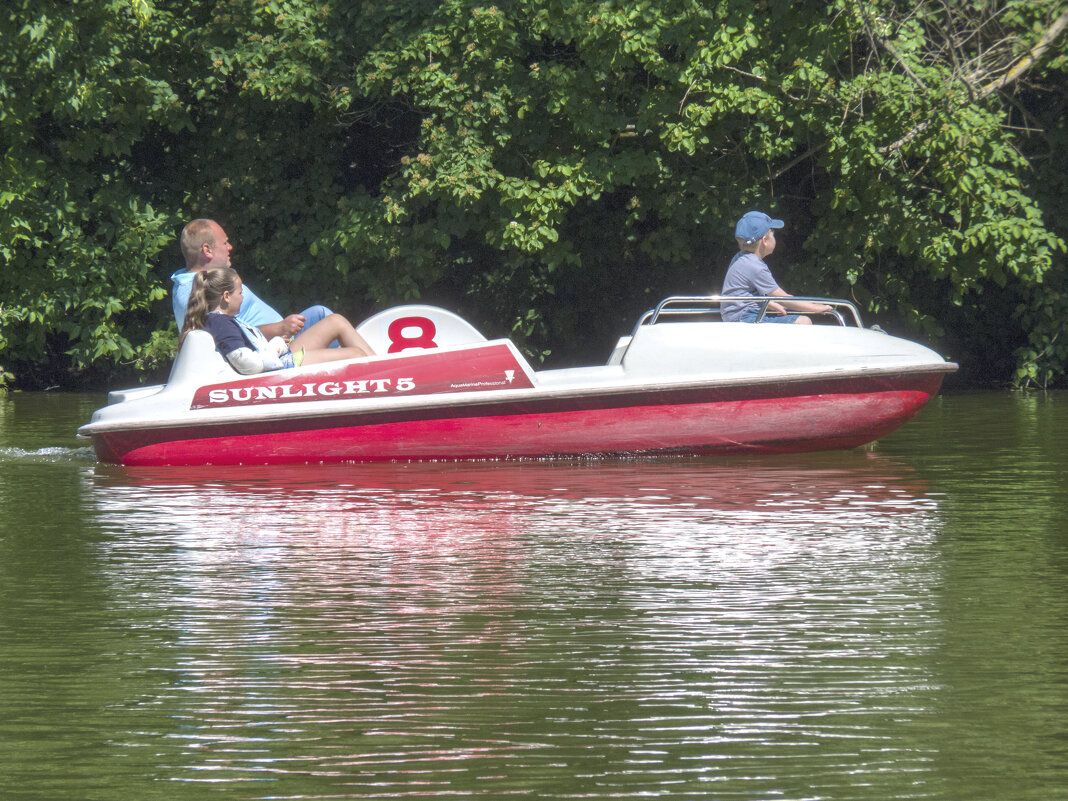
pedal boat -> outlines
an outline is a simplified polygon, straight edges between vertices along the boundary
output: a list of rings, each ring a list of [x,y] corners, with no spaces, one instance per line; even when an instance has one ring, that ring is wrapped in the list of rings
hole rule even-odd
[[[421,305],[395,307],[367,319],[357,329],[380,355],[243,376],[230,369],[207,332],[192,332],[175,358],[167,384],[115,391],[77,435],[91,439],[99,461],[129,465],[199,465],[540,458],[615,455],[774,453],[850,449],[879,439],[905,424],[938,392],[944,376],[958,367],[924,346],[863,326],[855,305],[839,299],[802,298],[832,305],[829,323],[808,326],[722,322],[719,317],[720,296],[668,298],[640,318],[630,335],[621,338],[605,365],[535,371],[509,339],[487,340],[464,319],[444,309]]]

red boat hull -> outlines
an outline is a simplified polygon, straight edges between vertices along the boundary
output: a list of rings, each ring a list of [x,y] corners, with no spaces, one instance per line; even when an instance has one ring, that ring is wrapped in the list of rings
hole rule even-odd
[[[740,452],[795,452],[854,448],[884,436],[907,422],[938,392],[944,373],[934,371],[775,383],[621,392],[613,394],[521,399],[482,404],[471,402],[383,412],[360,411],[310,417],[274,417],[250,422],[121,430],[93,434],[94,446],[99,460],[130,465],[268,464],[282,463],[454,459],[527,458],[605,454],[694,454]]]

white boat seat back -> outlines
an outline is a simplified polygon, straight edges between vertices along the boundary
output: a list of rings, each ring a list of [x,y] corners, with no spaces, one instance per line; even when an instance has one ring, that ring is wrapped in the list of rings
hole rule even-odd
[[[608,365],[617,365],[621,364],[624,355],[631,342],[632,337],[628,335],[620,338],[617,343],[607,362]]]
[[[457,315],[442,308],[424,305],[405,305],[391,308],[378,313],[361,323],[356,330],[371,345],[377,356],[413,349],[429,349],[485,342],[486,338],[469,323]]]
[[[191,383],[199,385],[205,383],[212,377],[218,376],[220,381],[239,376],[217,350],[213,337],[206,330],[193,330],[188,333],[173,363],[167,383],[170,386]]]

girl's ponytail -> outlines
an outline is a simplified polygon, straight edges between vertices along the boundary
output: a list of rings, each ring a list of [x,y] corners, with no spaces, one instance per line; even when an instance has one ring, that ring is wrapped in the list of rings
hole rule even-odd
[[[202,329],[206,323],[207,315],[219,307],[224,292],[235,292],[239,278],[237,272],[229,268],[215,268],[196,272],[193,280],[186,313],[179,340],[179,348],[189,331]]]

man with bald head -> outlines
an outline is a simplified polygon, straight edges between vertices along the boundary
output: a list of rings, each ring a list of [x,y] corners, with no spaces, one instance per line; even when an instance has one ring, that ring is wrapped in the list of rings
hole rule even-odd
[[[217,267],[230,267],[230,255],[232,248],[225,231],[216,221],[208,219],[195,219],[186,225],[181,234],[180,243],[186,267],[172,274],[172,307],[179,329],[183,324],[193,279],[196,272]],[[243,283],[243,301],[237,317],[260,330],[269,339],[277,335],[289,340],[306,327],[313,325],[332,313],[328,308],[318,305],[285,317],[260,299],[247,284]]]

